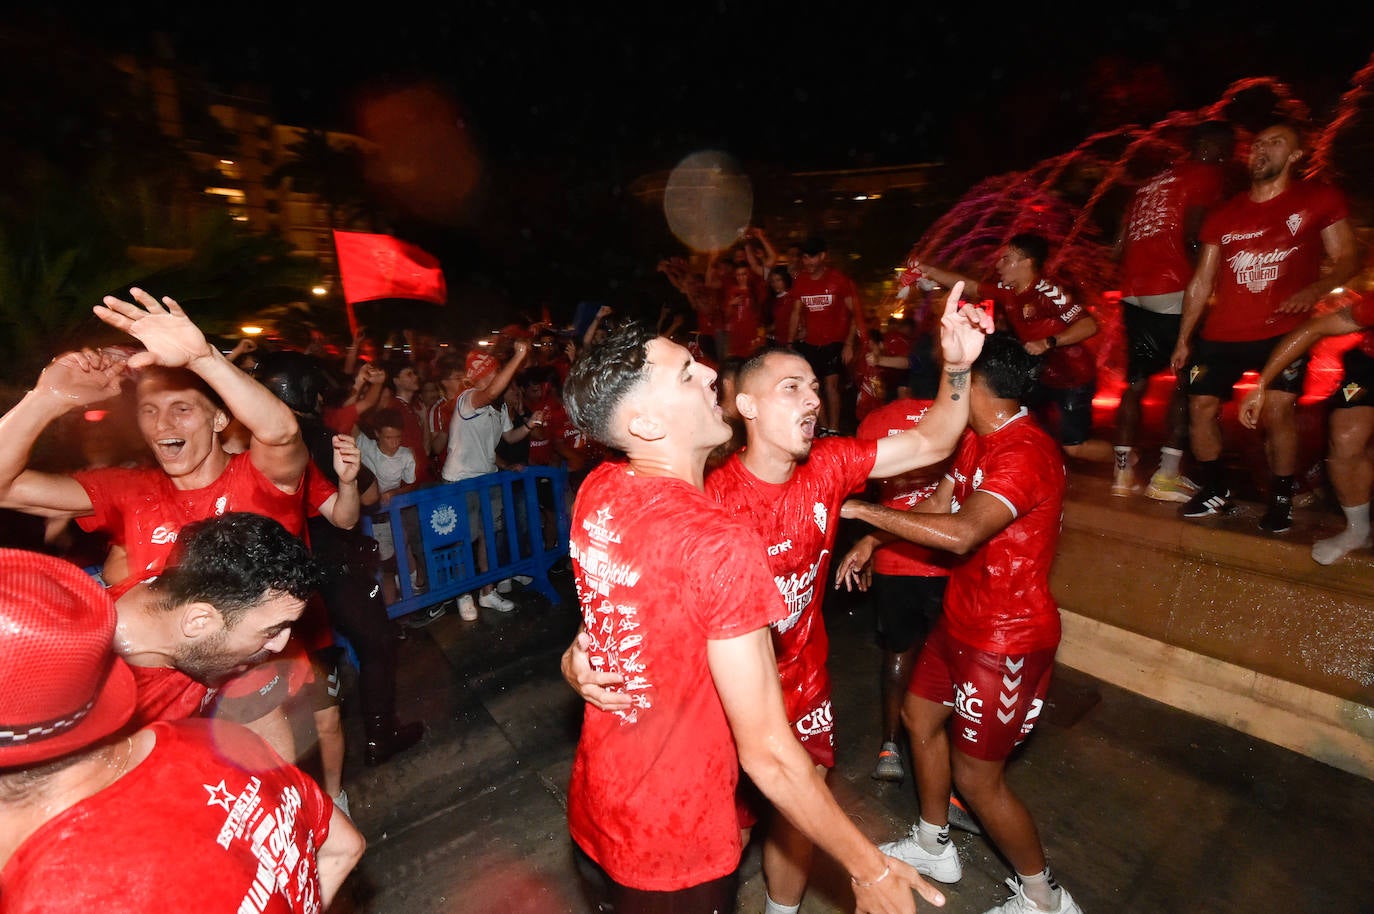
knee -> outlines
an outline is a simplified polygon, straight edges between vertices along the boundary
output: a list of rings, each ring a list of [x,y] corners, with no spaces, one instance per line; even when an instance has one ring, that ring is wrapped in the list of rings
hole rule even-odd
[[[1214,421],[1218,416],[1220,403],[1216,397],[1208,397],[1190,396],[1188,402],[1190,418],[1196,422]]]

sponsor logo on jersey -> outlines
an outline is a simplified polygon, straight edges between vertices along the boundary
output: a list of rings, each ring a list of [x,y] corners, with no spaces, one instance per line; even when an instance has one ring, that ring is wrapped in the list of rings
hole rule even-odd
[[[770,556],[775,556],[785,552],[790,551],[793,547],[793,542],[789,539],[777,544],[769,546],[767,551]]]
[[[794,724],[794,728],[802,739],[828,732],[833,729],[833,709],[830,701],[826,700],[818,707],[807,713]]]
[[[962,685],[957,685],[955,695],[955,711],[959,716],[976,724],[981,723],[983,714],[983,699],[979,697],[977,688],[970,682],[966,682]]]
[[[150,539],[153,545],[166,545],[176,542],[178,535],[178,529],[167,525],[160,525],[153,530]]]

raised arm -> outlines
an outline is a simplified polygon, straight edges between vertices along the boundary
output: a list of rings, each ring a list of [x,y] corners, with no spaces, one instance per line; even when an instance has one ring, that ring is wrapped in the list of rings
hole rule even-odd
[[[87,350],[60,355],[44,369],[34,387],[0,419],[0,506],[43,517],[70,518],[90,513],[93,507],[84,488],[71,476],[26,469],[33,447],[45,429],[53,422],[71,410],[102,401],[118,394],[126,365],[126,356],[117,350]]]
[[[530,350],[530,344],[525,340],[516,340],[513,345],[513,355],[501,369],[486,388],[473,391],[470,402],[473,409],[479,409],[502,399],[506,388],[511,382],[522,366]],[[458,418],[455,414],[455,423]]]
[[[260,472],[284,491],[295,491],[310,459],[295,416],[288,406],[259,383],[228,361],[206,338],[175,301],[167,296],[160,301],[137,287],[130,292],[137,304],[106,295],[103,305],[94,307],[95,314],[104,322],[128,333],[144,344],[146,350],[129,357],[129,366],[135,368],[156,365],[187,368],[199,376],[219,395],[229,412],[243,423],[251,435],[250,456]]]
[[[981,351],[985,336],[993,331],[992,320],[982,309],[975,306],[958,307],[964,287],[961,281],[950,289],[941,323],[941,345],[944,367],[937,396],[918,427],[877,441],[877,458],[869,478],[887,478],[938,462],[951,454],[968,422],[969,410],[969,376],[971,365]]]
[[[915,912],[914,888],[932,904],[943,905],[944,897],[904,862],[885,856],[855,825],[837,803],[805,749],[799,744],[786,720],[770,631],[762,628],[736,638],[708,641],[707,655],[713,679],[737,743],[741,766],[770,801],[799,829],[836,860],[850,874],[858,912]]]

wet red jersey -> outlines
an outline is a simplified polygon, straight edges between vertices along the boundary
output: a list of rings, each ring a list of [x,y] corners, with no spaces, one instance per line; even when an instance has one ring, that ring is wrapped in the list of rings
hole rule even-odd
[[[943,617],[952,637],[981,650],[1002,653],[1022,653],[1057,645],[1060,638],[1060,614],[1049,587],[1049,577],[1059,539],[1066,482],[1065,468],[1059,446],[1024,410],[990,435],[968,435],[962,440],[949,475],[954,484],[954,512],[977,491],[996,497],[1013,513],[1013,521],[953,567],[945,596]]]
[[[1174,164],[1141,186],[1134,195],[1123,232],[1123,247],[1120,267],[1121,293],[1128,297],[1161,295],[1183,291],[1192,275],[1193,265],[1185,236],[1187,213],[1195,208],[1210,209],[1222,201],[1227,170],[1223,165],[1186,160]]]
[[[1282,193],[1269,201],[1254,202],[1246,191],[1225,202],[1205,220],[1201,234],[1202,243],[1219,246],[1219,261],[1213,302],[1206,312],[1201,337],[1216,341],[1252,341],[1284,335],[1303,323],[1310,315],[1304,313],[1284,314],[1275,310],[1297,292],[1317,279],[1325,256],[1321,232],[1349,215],[1345,196],[1335,188],[1318,182],[1295,181]]]
[[[876,573],[898,576],[944,576],[949,574],[950,554],[903,540],[898,540],[878,548],[873,555],[873,569]],[[895,400],[873,411],[859,424],[856,437],[867,440],[879,440],[916,427],[934,401],[910,398]],[[947,465],[943,463],[878,482],[879,504],[898,510],[909,510],[935,493]]]
[[[762,325],[759,302],[753,284],[745,287],[734,285],[725,289],[723,293],[724,322],[728,337],[728,355],[743,357],[752,353],[759,344],[759,336]]]
[[[809,345],[816,346],[845,341],[849,338],[851,323],[856,319],[846,303],[850,299],[857,305],[857,290],[852,280],[833,267],[827,267],[818,279],[803,271],[794,279],[791,294],[801,305],[801,324],[805,329],[804,341]]]
[[[828,642],[820,607],[829,583],[829,573],[843,500],[863,489],[876,458],[876,442],[842,438],[816,439],[808,459],[798,465],[788,483],[776,484],[761,481],[744,467],[738,452],[706,478],[706,491],[732,516],[740,519],[761,536],[776,587],[783,597],[788,615],[772,627],[788,720],[796,721],[830,695],[830,683],[826,665]]]
[[[688,483],[672,478],[640,476],[620,461],[599,464],[581,485],[574,505],[569,548],[584,627],[593,640],[589,655],[593,668],[622,673],[633,706],[615,714],[586,705],[569,791],[568,818],[572,838],[620,884],[643,890],[671,891],[723,877],[737,868],[741,851],[734,797],[739,768],[735,745],[707,663],[707,640],[735,638],[759,629],[784,615],[755,533]]]
[[[1043,278],[1020,293],[1003,284],[980,286],[1023,343],[1041,340],[1061,334],[1071,325],[1087,315],[1086,310],[1061,287]],[[1093,353],[1082,343],[1055,347],[1044,354],[1040,383],[1050,389],[1065,389],[1091,385],[1096,381],[1096,367]]]
[[[74,478],[83,486],[93,505],[93,514],[76,519],[84,531],[109,533],[113,543],[126,547],[130,574],[124,581],[111,583],[111,595],[117,598],[136,583],[159,575],[173,549],[180,529],[187,524],[237,511],[257,513],[276,519],[293,535],[305,537],[305,500],[307,488],[304,484],[294,494],[281,491],[253,465],[249,452],[234,455],[223,473],[211,485],[195,490],[179,490],[161,467],[103,468],[74,473]]]
[[[306,774],[282,761],[256,734],[234,724],[199,720],[152,724],[157,743],[149,756],[109,787],[67,809],[40,827],[22,844],[0,874],[0,894],[6,914],[74,910],[147,914],[152,911],[234,911],[258,914],[313,914],[322,910],[316,853],[327,837],[334,804]]]

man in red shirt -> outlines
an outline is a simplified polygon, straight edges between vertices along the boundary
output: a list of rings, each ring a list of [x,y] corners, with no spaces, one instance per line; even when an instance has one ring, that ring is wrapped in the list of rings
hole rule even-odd
[[[289,407],[259,383],[229,363],[171,299],[158,300],[134,288],[135,305],[107,295],[96,316],[141,341],[147,349],[131,356],[115,349],[74,351],[58,357],[42,372],[35,387],[0,420],[0,506],[48,517],[76,518],[84,530],[109,532],[113,543],[127,551],[127,574],[110,583],[115,597],[163,568],[183,524],[232,511],[251,511],[273,517],[297,537],[305,532],[306,517],[304,477],[310,459],[295,416]],[[71,410],[113,397],[128,369],[137,371],[137,413],[140,430],[158,466],[138,469],[105,468],[64,475],[24,468],[30,451],[47,425]],[[340,527],[355,525],[359,509],[357,488],[340,489],[334,517]],[[220,440],[233,415],[251,435],[247,451],[231,455]]]
[[[1185,288],[1192,274],[1202,219],[1225,196],[1229,166],[1235,153],[1235,130],[1225,122],[1207,120],[1192,129],[1188,156],[1155,175],[1135,192],[1115,248],[1119,256],[1122,312],[1128,352],[1126,383],[1116,415],[1114,496],[1126,496],[1138,491],[1134,469],[1141,400],[1152,376],[1166,368],[1177,342]],[[1180,463],[1187,444],[1187,394],[1181,377],[1176,381],[1166,415],[1166,435],[1159,469],[1152,475],[1145,495],[1156,500],[1184,502],[1196,492],[1196,485],[1181,474]]]
[[[1066,479],[1062,455],[1050,437],[1033,421],[1021,400],[1033,385],[1034,365],[1024,347],[1001,335],[988,339],[974,368],[971,389],[971,435],[963,440],[949,472],[928,504],[933,512],[898,510],[857,501],[845,502],[841,516],[863,521],[911,542],[964,557],[951,569],[941,616],[918,658],[902,710],[916,770],[920,817],[906,838],[884,845],[885,852],[904,859],[941,882],[956,882],[962,869],[946,820],[951,782],[1017,873],[1016,896],[987,914],[1081,914],[1081,909],[1052,878],[1034,821],[1004,778],[1008,756],[1030,733],[1042,709],[1061,632],[1059,611],[1048,585],[1059,536]]]
[[[109,649],[116,636],[116,611],[107,591],[75,565],[50,556],[16,550],[0,550],[0,639],[7,662],[0,666],[0,895],[6,912],[21,914],[80,908],[113,912],[251,910],[272,914],[317,914],[325,909],[363,853],[364,839],[310,778],[286,763],[250,731],[222,721],[161,722],[125,735],[136,704],[134,681],[126,664]]]
[[[1095,355],[1083,342],[1099,332],[1093,315],[1062,286],[1041,274],[1050,249],[1046,238],[1033,233],[1019,233],[1009,238],[994,264],[998,282],[981,282],[923,262],[912,266],[946,288],[957,282],[965,282],[965,295],[970,301],[992,300],[998,326],[1011,328],[1028,353],[1039,358],[1039,383],[1027,401],[1036,405],[1052,402],[1059,409],[1059,438],[1065,454],[1081,459],[1107,463],[1114,458],[1109,442],[1091,437],[1092,402],[1097,382]]]
[[[1256,428],[1264,412],[1267,391],[1288,365],[1302,357],[1321,338],[1362,332],[1358,342],[1343,354],[1344,376],[1328,401],[1330,407],[1327,473],[1346,519],[1346,528],[1336,536],[1316,541],[1311,550],[1312,559],[1322,565],[1331,565],[1351,551],[1371,546],[1370,507],[1371,488],[1374,484],[1374,462],[1368,449],[1374,437],[1374,299],[1352,293],[1352,301],[1335,311],[1314,316],[1281,340],[1260,372],[1258,383],[1240,406],[1240,419],[1247,427]]]
[[[804,242],[801,249],[801,269],[794,278],[791,290],[794,312],[788,336],[796,350],[804,356],[823,385],[825,411],[822,416],[822,434],[837,434],[841,424],[841,378],[846,366],[852,362],[862,320],[861,309],[856,286],[850,278],[829,264],[827,244],[823,238],[813,236]]]
[[[631,323],[578,358],[563,394],[570,417],[591,437],[626,454],[626,460],[606,461],[587,476],[574,505],[570,546],[584,626],[563,660],[565,675],[588,699],[569,791],[569,826],[576,845],[608,878],[612,903],[619,914],[656,910],[734,910],[734,876],[742,850],[734,794],[740,764],[769,799],[850,872],[859,911],[913,911],[912,886],[935,904],[941,900],[913,869],[879,854],[837,805],[785,717],[768,623],[789,615],[763,561],[765,543],[739,518],[702,491],[706,456],[731,435],[713,393],[714,371],[695,362],[686,349]],[[576,648],[590,664],[587,677],[573,671]]]
[[[761,308],[761,299],[755,275],[748,265],[737,265],[732,270],[733,282],[724,288],[721,293],[727,343],[727,349],[722,357],[746,357],[754,352],[759,346],[762,327]]]
[[[384,397],[384,405],[394,409],[403,417],[402,445],[409,448],[415,459],[417,484],[424,484],[436,480],[429,457],[431,450],[421,402],[418,396],[420,380],[417,370],[409,363],[394,366],[389,370],[392,395],[389,399]]]
[[[1247,371],[1261,367],[1284,335],[1297,328],[1318,300],[1356,274],[1360,264],[1345,198],[1335,187],[1298,179],[1294,169],[1306,153],[1301,132],[1295,124],[1281,122],[1256,134],[1249,157],[1251,187],[1214,210],[1203,223],[1199,262],[1186,290],[1179,340],[1170,361],[1176,371],[1187,369],[1191,444],[1201,490],[1181,509],[1182,517],[1197,518],[1229,511],[1234,506],[1222,469],[1221,403],[1232,396],[1234,383]],[[1299,359],[1284,370],[1270,387],[1261,418],[1270,473],[1269,506],[1258,524],[1263,531],[1282,534],[1291,528],[1293,487],[1299,448],[1295,403],[1305,384],[1306,359]]]

